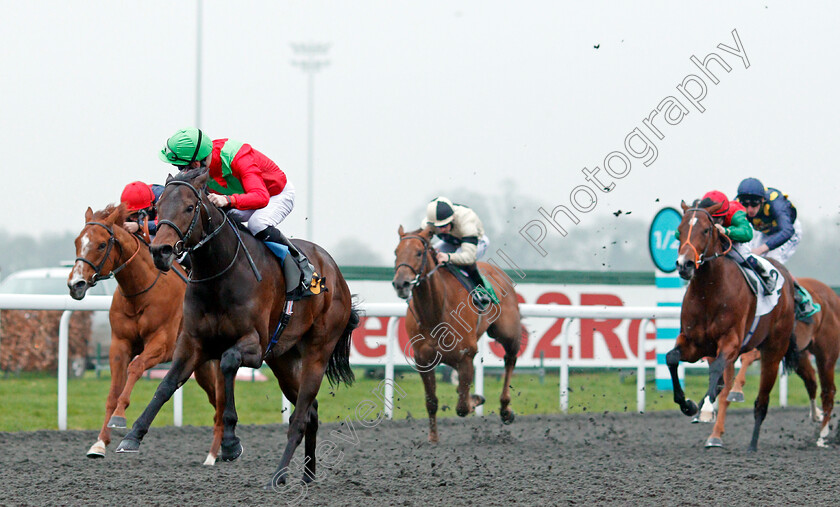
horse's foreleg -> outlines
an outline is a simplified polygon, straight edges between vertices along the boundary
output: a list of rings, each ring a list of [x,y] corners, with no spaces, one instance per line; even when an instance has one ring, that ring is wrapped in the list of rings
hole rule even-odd
[[[483,396],[471,394],[471,388],[473,383],[474,373],[474,369],[473,362],[474,354],[467,353],[462,356],[457,366],[459,377],[459,384],[457,389],[458,395],[458,401],[456,405],[456,412],[458,416],[463,417],[474,411],[475,407],[483,404],[485,400]]]
[[[698,408],[696,404],[691,400],[686,398],[678,377],[678,369],[679,363],[682,357],[682,352],[680,343],[681,335],[678,338],[676,347],[666,354],[666,363],[669,369],[672,381],[672,385],[674,396],[674,402],[678,404],[682,412],[688,416],[693,416],[697,414]]]
[[[766,416],[768,408],[770,393],[776,381],[779,365],[781,357],[777,357],[774,361],[767,353],[761,363],[761,371],[759,391],[754,406],[754,416],[755,420],[753,433],[751,441],[749,445],[749,451],[756,451],[760,432],[761,425]]]
[[[105,418],[96,443],[87,451],[87,456],[91,458],[99,458],[105,456],[106,448],[111,440],[111,430],[109,426],[109,421],[117,406],[117,400],[126,382],[126,371],[130,358],[131,349],[129,344],[124,340],[113,335],[109,353],[109,359],[111,375],[111,383],[106,403],[106,409]]]
[[[509,353],[508,353],[507,349],[504,357],[505,371],[503,388],[500,398],[501,405],[500,408],[500,416],[504,424],[509,424],[513,422],[515,417],[514,411],[509,408],[511,399],[510,392],[510,384],[514,368],[517,360],[516,353]]]
[[[223,434],[223,413],[225,405],[224,388],[224,379],[219,370],[219,362],[215,360],[209,360],[200,365],[196,368],[195,375],[197,383],[202,387],[207,394],[209,402],[213,405],[215,410],[214,419],[214,428],[212,444],[203,465],[214,465],[218,456]]]
[[[430,372],[425,370],[420,372],[423,383],[425,394],[426,406],[429,419],[429,433],[428,440],[432,443],[437,443],[439,439],[436,421],[436,413],[438,409],[438,399],[436,395],[436,385],[435,370],[431,368]]]
[[[109,421],[108,426],[112,428],[126,428],[127,424],[125,412],[130,403],[130,396],[135,384],[142,376],[146,370],[160,363],[164,358],[166,354],[166,333],[157,333],[151,337],[143,351],[130,362],[127,369],[127,378],[123,389],[119,397],[117,405],[115,410]]]
[[[746,381],[746,373],[749,366],[756,360],[760,359],[760,352],[757,348],[745,353],[740,356],[741,362],[741,366],[733,382],[733,386],[731,390],[732,396],[729,396],[729,401],[740,402],[744,401],[743,391]]]
[[[726,366],[723,373],[724,385],[723,390],[719,393],[718,404],[718,411],[713,429],[711,434],[706,441],[706,447],[723,447],[722,436],[725,431],[725,423],[726,415],[729,403],[728,395],[734,381],[735,371],[734,362],[729,362]]]
[[[810,416],[813,422],[821,422],[823,417],[821,412],[816,403],[817,385],[816,374],[810,362],[810,355],[807,351],[802,351],[795,372],[802,379],[809,397],[810,405]]]
[[[121,453],[128,452],[139,452],[140,443],[147,432],[158,412],[180,386],[187,381],[201,359],[199,351],[192,350],[183,336],[179,338],[172,366],[156,390],[154,396],[141,415],[134,423],[130,432],[123,439],[115,452]]]
[[[314,481],[316,478],[316,457],[315,453],[316,449],[318,424],[318,404],[317,399],[312,401],[309,416],[305,431],[305,461],[303,481],[307,483]]]
[[[834,369],[838,358],[837,351],[827,356],[825,352],[821,350],[816,350],[815,354],[820,380],[822,408],[822,423],[817,442],[817,446],[822,447],[827,447],[826,440],[829,434],[829,424],[832,414],[836,389],[834,378],[835,373]]]

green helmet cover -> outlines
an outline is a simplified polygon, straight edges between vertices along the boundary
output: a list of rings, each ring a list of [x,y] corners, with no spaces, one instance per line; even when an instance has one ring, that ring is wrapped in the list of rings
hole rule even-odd
[[[165,146],[159,153],[159,158],[166,163],[177,165],[189,165],[191,162],[204,159],[212,152],[212,141],[209,137],[205,136],[201,130],[197,128],[185,128],[179,130],[167,140]]]

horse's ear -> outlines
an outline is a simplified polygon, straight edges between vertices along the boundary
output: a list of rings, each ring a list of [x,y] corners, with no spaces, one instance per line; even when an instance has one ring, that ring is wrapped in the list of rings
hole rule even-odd
[[[720,210],[724,203],[722,202],[713,205],[706,209],[706,210],[709,214],[713,215],[718,211]]]
[[[173,176],[170,174],[167,174],[167,179],[166,177],[165,183],[169,184],[168,183],[173,179]]]
[[[85,213],[85,222],[90,222],[93,217],[93,211],[91,207],[88,207]]]
[[[402,225],[400,225],[398,231],[398,233],[400,237],[404,236],[405,233],[404,228]]]
[[[194,178],[192,182],[193,186],[200,191],[206,186],[209,174],[209,170],[203,171]]]
[[[122,202],[117,208],[116,206],[106,219],[106,223],[107,222],[111,224],[121,225],[125,220],[120,218],[122,213],[124,218],[125,208]]]

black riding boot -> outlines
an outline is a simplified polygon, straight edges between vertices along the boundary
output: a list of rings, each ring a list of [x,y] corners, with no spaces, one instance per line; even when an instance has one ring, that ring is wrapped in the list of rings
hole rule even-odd
[[[482,278],[475,263],[463,266],[464,270],[468,273],[470,279],[475,285],[475,289],[472,293],[474,302],[477,308],[482,312],[492,302],[487,292],[487,289],[484,287]]]
[[[774,271],[770,273],[766,271],[761,263],[760,264],[754,255],[749,255],[745,257],[745,265],[758,275],[760,281],[764,289],[766,295],[770,295],[775,287],[778,272]]]
[[[308,260],[291,242],[280,230],[272,226],[270,226],[254,235],[256,238],[262,241],[274,242],[286,246],[289,250],[289,255],[295,262],[301,273],[300,282],[295,289],[287,292],[287,296],[296,299],[317,294],[311,290],[313,287],[317,287],[319,279],[316,280],[317,275],[314,267]]]

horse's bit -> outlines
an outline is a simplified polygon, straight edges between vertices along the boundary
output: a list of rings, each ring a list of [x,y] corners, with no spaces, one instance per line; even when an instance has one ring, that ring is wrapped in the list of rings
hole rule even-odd
[[[691,242],[691,233],[694,223],[690,223],[685,244],[690,247],[694,253],[695,268],[699,268],[704,262],[726,255],[733,247],[733,242],[731,238],[725,234],[721,233],[729,242],[729,246],[722,252],[716,253],[710,257],[707,257],[710,242],[707,242],[703,252],[700,254]],[[694,211],[695,213],[695,219],[698,211],[706,214],[714,227],[714,220],[711,214],[707,210],[700,208],[689,208],[685,212]]]

